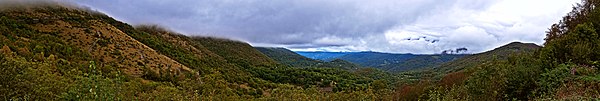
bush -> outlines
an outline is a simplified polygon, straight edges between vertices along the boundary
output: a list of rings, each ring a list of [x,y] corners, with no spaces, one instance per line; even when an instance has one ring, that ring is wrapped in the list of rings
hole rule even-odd
[[[547,69],[545,73],[541,74],[541,78],[535,83],[540,87],[535,90],[535,93],[541,96],[542,97],[547,97],[554,94],[554,93],[556,89],[557,88],[566,82],[568,77],[571,77],[570,70],[572,68],[574,68],[575,67],[571,64],[561,64],[557,67],[552,69]]]

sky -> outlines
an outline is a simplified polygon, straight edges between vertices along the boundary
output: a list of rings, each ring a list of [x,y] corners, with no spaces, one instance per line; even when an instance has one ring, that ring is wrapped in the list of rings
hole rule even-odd
[[[448,49],[467,48],[469,53],[477,53],[487,51],[514,41],[533,43],[540,45],[544,44],[545,31],[554,23],[558,22],[580,0],[77,0],[72,2],[104,13],[116,19],[133,25],[146,24],[156,24],[189,36],[209,36],[244,41],[254,46],[267,47],[284,47],[296,51],[371,51],[395,53],[436,54]]]

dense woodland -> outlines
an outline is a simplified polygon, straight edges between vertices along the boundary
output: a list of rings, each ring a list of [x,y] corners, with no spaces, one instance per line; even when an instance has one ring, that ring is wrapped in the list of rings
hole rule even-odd
[[[194,36],[186,36],[155,25],[141,25],[134,27],[98,12],[60,4],[18,4],[0,8],[0,99],[5,100],[279,100],[283,99],[304,100],[486,100],[596,100],[600,97],[600,52],[600,35],[600,9],[596,9],[600,2],[596,0],[584,0],[560,21],[549,28],[544,46],[514,42],[484,53],[469,55],[447,62],[401,72],[392,72],[367,66],[347,67],[356,65],[345,60],[337,60],[326,62],[294,56],[285,56],[293,53],[256,48],[246,43],[233,40]],[[284,60],[288,58],[296,60]]]
[[[333,60],[328,62],[320,60],[316,60],[305,57],[290,50],[283,48],[261,47],[254,47],[262,53],[266,55],[270,58],[284,65],[286,65],[290,67],[304,68],[308,67],[327,68],[335,68],[347,70],[356,70],[363,67],[358,65],[344,60],[338,59]]]

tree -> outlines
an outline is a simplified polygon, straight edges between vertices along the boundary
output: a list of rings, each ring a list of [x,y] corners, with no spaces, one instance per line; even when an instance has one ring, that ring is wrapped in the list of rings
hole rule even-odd
[[[552,25],[547,32],[545,40],[546,42],[545,44],[554,40],[561,37],[563,35],[568,33],[570,29],[574,29],[577,25],[587,22],[591,17],[590,18],[591,13],[597,13],[597,11],[593,11],[596,6],[600,5],[600,0],[582,0],[582,3],[576,5],[571,12],[566,15],[559,23],[555,24]]]
[[[600,45],[598,45],[600,37],[596,31],[593,24],[589,23],[585,23],[579,25],[572,31],[559,38],[547,43],[545,48],[542,51],[541,58],[549,63],[555,64],[560,63],[571,62],[579,64],[591,65],[593,61],[600,59],[600,54],[595,50],[598,50]]]
[[[383,80],[374,80],[372,83],[372,85],[373,89],[378,90],[386,89],[387,87],[387,82]]]
[[[600,59],[600,53],[595,51],[599,48],[600,37],[597,32],[599,31],[597,27],[600,23],[600,10],[594,9],[600,4],[600,0],[583,0],[581,4],[577,4],[570,13],[567,14],[559,23],[552,25],[547,32],[545,46],[540,52],[540,57],[545,63],[546,67],[556,67],[559,63],[572,62],[577,64],[586,65],[592,65],[596,61]]]

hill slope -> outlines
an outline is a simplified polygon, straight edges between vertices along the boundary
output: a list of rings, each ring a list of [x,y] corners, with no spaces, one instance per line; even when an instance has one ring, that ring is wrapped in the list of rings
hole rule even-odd
[[[472,90],[488,89],[503,90],[502,87],[508,87],[504,84],[518,84],[510,86],[518,89],[506,90],[515,92],[505,95],[516,95],[524,93],[528,93],[532,91],[531,87],[529,87],[535,77],[532,74],[538,73],[537,64],[536,60],[527,58],[542,47],[529,43],[513,42],[486,52],[470,55],[448,62],[437,65],[432,68],[424,68],[402,73],[405,80],[411,80],[416,83],[413,85],[405,85],[399,93],[422,95],[429,95],[425,93],[422,93],[423,89],[416,89],[420,87],[434,87],[443,88],[444,91],[436,90],[445,93],[442,95],[454,95],[459,92],[465,95],[456,96],[461,99],[467,96],[471,97],[475,96],[474,92],[468,92]],[[483,96],[478,96],[470,99],[487,99],[494,94],[488,93],[478,93]],[[414,95],[400,95],[401,97],[412,99]],[[526,64],[526,66],[510,66],[517,64]],[[494,98],[501,97],[495,95]],[[513,61],[508,64],[507,61]],[[516,77],[518,76],[526,76],[524,77]],[[432,91],[424,91],[428,93]],[[468,91],[463,91],[468,89]]]
[[[97,13],[82,11],[72,8],[67,8],[48,6],[46,7],[28,8],[2,9],[0,14],[5,24],[10,24],[4,34],[5,40],[2,44],[11,46],[11,50],[23,50],[22,52],[18,52],[19,55],[40,54],[48,55],[53,54],[60,58],[71,59],[71,56],[79,56],[71,54],[74,52],[81,52],[81,54],[86,54],[90,57],[77,62],[95,61],[101,66],[110,66],[122,69],[128,74],[138,76],[144,75],[142,69],[147,68],[153,71],[157,71],[168,68],[177,71],[191,71],[188,67],[177,62],[157,52],[153,49],[138,41],[131,37],[108,22],[102,20],[103,15]],[[34,51],[36,50],[53,50],[51,51]],[[34,50],[33,52],[28,52],[24,50]]]
[[[448,74],[459,72],[464,73],[464,70],[471,68],[473,68],[486,63],[497,60],[505,60],[512,55],[525,54],[530,54],[542,47],[532,43],[513,42],[497,48],[492,50],[481,53],[471,55],[467,55],[461,58],[455,59],[451,61],[431,66],[431,68],[425,68],[412,70],[408,72],[405,72],[405,74],[411,75],[414,77],[422,78],[426,78],[441,79]]]
[[[466,56],[462,58],[456,60],[441,64],[441,65],[435,67],[437,72],[438,71],[447,73],[452,72],[454,72],[462,70],[466,68],[473,67],[492,60],[497,59],[503,60],[508,58],[510,55],[517,54],[523,54],[532,53],[541,48],[542,47],[532,43],[530,43],[512,42],[503,46],[494,49],[489,51],[472,55]]]
[[[300,55],[294,52],[284,48],[261,47],[260,47],[254,47],[259,51],[282,64],[284,64],[293,67],[308,67],[315,66],[316,64],[323,63],[320,61],[314,60]]]
[[[280,63],[286,65],[293,67],[314,67],[335,68],[339,68],[349,70],[355,70],[359,68],[361,67],[355,64],[344,60],[338,59],[333,60],[328,62],[325,62],[308,58],[298,54],[290,50],[283,48],[261,47],[255,47],[255,48],[271,58]]]
[[[374,79],[338,69],[326,68],[294,68],[278,65],[277,62],[263,54],[246,43],[231,40],[200,37],[190,37],[152,26],[141,26],[136,28],[100,13],[79,8],[50,4],[22,4],[12,7],[0,7],[0,95],[5,100],[224,100],[254,99],[261,100],[292,99],[309,99],[305,97],[320,99],[329,99],[333,96],[340,96],[330,100],[371,99],[375,98],[375,93],[369,90]],[[333,61],[333,63],[346,65],[350,63],[343,61]],[[345,92],[357,92],[351,94]]]
[[[439,54],[435,55],[417,55],[409,59],[396,63],[387,64],[379,66],[377,67],[384,70],[392,72],[398,72],[410,70],[420,69],[430,67],[434,67],[451,61],[459,59],[468,55],[460,54]]]
[[[204,46],[209,50],[213,52],[214,52],[227,60],[228,62],[233,63],[239,65],[243,67],[252,66],[274,66],[278,63],[273,60],[260,52],[253,47],[248,44],[243,42],[225,39],[214,38],[208,37],[192,37],[193,41],[203,45]]]

